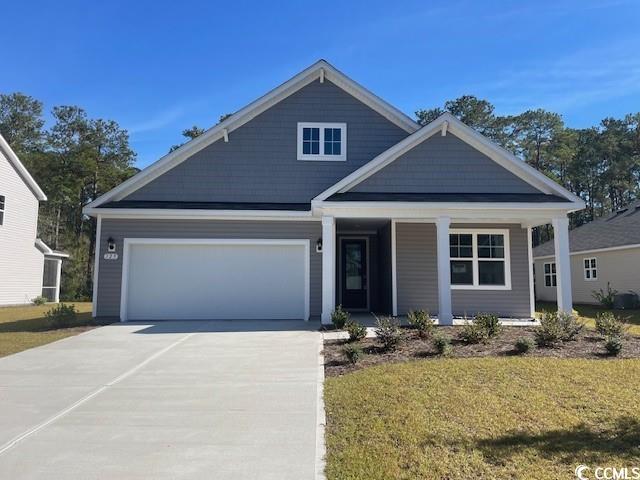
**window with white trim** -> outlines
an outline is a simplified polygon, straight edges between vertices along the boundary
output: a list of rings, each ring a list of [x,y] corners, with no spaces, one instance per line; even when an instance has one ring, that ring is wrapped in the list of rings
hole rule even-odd
[[[5,208],[5,196],[1,195],[0,196],[0,225],[3,225],[4,216]]]
[[[298,123],[297,136],[297,160],[326,161],[346,161],[346,123],[316,123],[302,122]]]
[[[544,283],[545,287],[556,287],[557,285],[556,266],[555,262],[548,262],[543,264],[544,274]]]
[[[584,279],[588,281],[592,281],[597,280],[597,260],[594,256],[590,258],[583,258],[584,275]]]
[[[452,229],[450,233],[450,265],[452,289],[511,289],[511,281],[509,251],[509,239],[507,230],[462,230]]]

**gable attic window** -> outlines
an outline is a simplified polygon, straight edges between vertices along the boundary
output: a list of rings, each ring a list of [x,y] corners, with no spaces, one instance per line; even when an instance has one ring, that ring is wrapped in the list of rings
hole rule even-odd
[[[346,161],[346,123],[319,123],[299,122],[297,129],[297,160],[316,161]]]
[[[5,206],[5,196],[1,195],[0,196],[0,225],[3,225],[4,216]]]

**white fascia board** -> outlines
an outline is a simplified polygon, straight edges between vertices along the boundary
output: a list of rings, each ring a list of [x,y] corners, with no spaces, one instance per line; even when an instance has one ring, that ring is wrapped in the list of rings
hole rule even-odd
[[[314,200],[325,200],[333,194],[346,192],[376,173],[416,146],[442,130],[442,125],[447,124],[447,130],[463,141],[487,156],[506,169],[523,180],[546,194],[556,194],[572,201],[574,210],[579,210],[585,207],[584,201],[498,145],[466,125],[449,113],[444,113],[432,122],[390,148],[334,185],[317,196]]]
[[[582,250],[580,251],[570,252],[570,256],[577,255],[583,255],[601,253],[630,249],[640,248],[640,244],[631,244],[629,245],[624,245],[611,247],[607,247],[595,249]],[[555,258],[555,253],[551,254],[533,257],[534,260],[551,258]]]
[[[30,189],[39,201],[46,201],[47,197],[21,162],[6,140],[0,134],[0,150],[2,150],[7,159],[14,167],[20,176]]]
[[[211,219],[244,220],[278,220],[282,221],[293,220],[312,220],[319,221],[319,218],[314,218],[311,211],[256,210],[217,210],[154,209],[92,208],[88,206],[83,209],[83,214],[91,216],[99,216],[103,218],[124,218],[147,219]]]
[[[217,140],[228,137],[230,133],[289,96],[319,78],[323,70],[326,78],[409,133],[416,131],[421,127],[405,114],[344,75],[324,60],[320,60],[276,88],[256,100],[179,148],[163,157],[123,183],[88,204],[89,207],[96,207],[108,201],[121,199],[150,182]]]
[[[36,238],[35,243],[36,248],[42,252],[44,254],[52,254],[53,250],[42,240],[40,238]]]

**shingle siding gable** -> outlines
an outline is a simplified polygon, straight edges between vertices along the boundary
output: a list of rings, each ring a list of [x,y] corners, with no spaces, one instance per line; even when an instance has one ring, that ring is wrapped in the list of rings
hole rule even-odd
[[[129,195],[126,200],[237,202],[308,202],[318,194],[407,136],[406,132],[326,79],[323,84],[316,80],[229,134],[229,143],[218,140],[156,179]],[[347,162],[313,162],[297,160],[297,122],[347,122]]]

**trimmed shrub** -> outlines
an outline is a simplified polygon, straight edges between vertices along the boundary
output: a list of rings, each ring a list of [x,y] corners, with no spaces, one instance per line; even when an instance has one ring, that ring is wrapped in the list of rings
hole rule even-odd
[[[46,302],[47,304],[47,299],[43,296],[38,296],[32,299],[32,303],[37,306],[40,306],[45,304]]]
[[[451,354],[453,350],[451,343],[451,339],[448,335],[438,333],[438,334],[434,335],[433,340],[433,345],[439,355],[447,356]]]
[[[503,326],[501,325],[497,315],[493,314],[483,313],[478,313],[474,318],[474,323],[483,329],[484,329],[488,337],[490,338],[498,336],[503,330]]]
[[[356,364],[360,360],[363,355],[363,351],[361,347],[357,345],[350,344],[343,347],[343,352],[347,359],[351,364]]]
[[[604,307],[608,309],[612,309],[614,305],[615,296],[618,294],[618,290],[612,289],[609,282],[607,282],[607,287],[606,291],[601,288],[598,291],[594,290],[592,292],[592,296]]]
[[[612,335],[606,337],[605,348],[610,355],[617,356],[621,351],[623,346],[621,338],[618,336]]]
[[[352,342],[360,340],[366,338],[367,330],[365,326],[353,321],[346,322],[345,328],[349,335],[349,341]]]
[[[536,328],[535,335],[535,339],[538,346],[545,347],[550,347],[555,346],[562,342],[574,340],[577,335],[582,331],[584,325],[577,320],[572,314],[564,312],[554,312],[544,311],[540,322],[540,326]]]
[[[335,310],[331,314],[331,320],[333,324],[336,329],[343,329],[350,318],[350,314],[342,309],[342,305],[338,305]]]
[[[521,337],[516,340],[515,345],[515,349],[518,353],[523,354],[527,353],[533,349],[535,344],[531,338],[527,337]]]
[[[417,330],[418,334],[421,338],[425,338],[429,336],[433,331],[434,326],[434,322],[431,318],[428,312],[424,310],[412,310],[408,312],[408,322],[413,328]]]
[[[77,311],[72,303],[71,305],[60,303],[49,310],[45,313],[45,317],[47,318],[50,325],[54,329],[71,327],[75,323]]]
[[[464,342],[470,344],[484,343],[488,340],[489,336],[487,332],[483,326],[473,321],[466,321],[463,326],[459,334],[459,338]]]
[[[382,317],[378,320],[375,332],[378,339],[385,350],[390,351],[395,350],[400,343],[402,339],[399,323],[395,320],[389,317]]]
[[[612,337],[610,336],[622,337],[626,330],[626,326],[624,322],[618,319],[615,315],[610,312],[601,312],[596,315],[595,326],[597,332],[604,337]]]
[[[573,314],[566,312],[557,312],[557,318],[562,332],[561,341],[570,341],[575,340],[576,336],[584,329],[584,324],[579,321]]]

